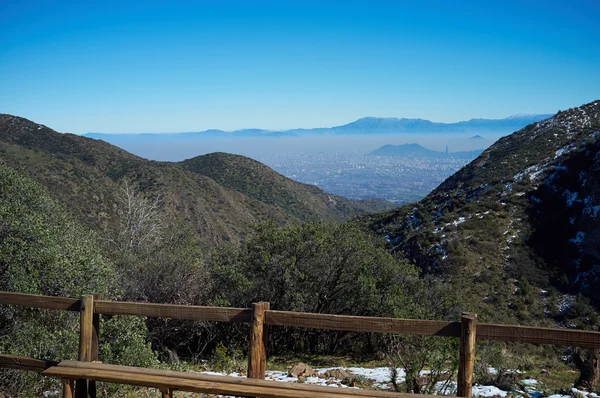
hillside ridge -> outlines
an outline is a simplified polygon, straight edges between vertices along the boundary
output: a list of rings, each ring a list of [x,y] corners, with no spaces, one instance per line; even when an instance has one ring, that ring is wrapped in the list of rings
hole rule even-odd
[[[198,173],[192,173],[173,163],[150,161],[136,156],[106,142],[70,134],[58,133],[47,127],[17,116],[2,114],[0,118],[0,162],[26,173],[47,188],[54,199],[66,205],[69,211],[94,229],[102,230],[117,222],[117,208],[124,178],[137,187],[141,195],[161,198],[161,208],[165,216],[184,225],[189,225],[195,232],[197,239],[207,245],[214,245],[222,241],[240,242],[257,222],[266,219],[273,219],[279,226],[298,219],[290,210],[271,203],[265,197],[261,201],[221,185],[211,178]],[[318,219],[326,215],[339,220],[344,220],[359,214],[353,210],[362,209],[359,203],[346,214],[344,208],[323,208],[317,213],[305,213],[305,219]],[[316,187],[311,191],[307,189],[306,194],[315,193]]]
[[[277,205],[302,221],[314,220],[316,214],[319,220],[328,221],[340,221],[348,218],[348,215],[355,216],[369,212],[370,206],[328,193],[315,186],[294,181],[276,172],[267,166],[251,158],[239,155],[217,152],[188,159],[178,163],[185,170],[207,176],[226,188],[239,192],[262,202]],[[379,202],[388,203],[388,208],[392,208],[393,204],[383,201]]]
[[[600,179],[600,144],[600,100],[561,112],[552,117],[532,124],[499,140],[474,160],[450,177],[421,201],[393,211],[364,218],[369,227],[385,238],[392,249],[414,260],[421,269],[453,283],[468,299],[473,311],[479,312],[483,319],[529,323],[563,322],[569,311],[575,312],[576,293],[584,293],[598,309],[600,297],[592,286],[598,286],[600,266]],[[576,322],[582,322],[587,318],[580,313]]]

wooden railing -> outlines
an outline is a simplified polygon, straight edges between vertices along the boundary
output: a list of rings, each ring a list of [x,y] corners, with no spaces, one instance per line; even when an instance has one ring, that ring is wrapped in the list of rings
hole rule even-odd
[[[266,368],[266,350],[269,326],[281,326],[348,331],[438,336],[460,338],[460,345],[457,396],[471,397],[476,340],[490,340],[571,346],[594,349],[600,349],[600,332],[553,328],[477,323],[475,314],[464,314],[458,322],[320,314],[269,310],[269,302],[254,303],[251,308],[233,308],[109,301],[103,300],[97,295],[87,295],[79,299],[34,295],[18,293],[0,292],[0,305],[14,305],[44,309],[80,312],[80,327],[79,360],[89,362],[98,360],[98,340],[101,314],[138,316],[226,322],[250,323],[250,344],[248,352],[248,378],[264,379]],[[51,366],[51,362],[3,355],[0,359],[0,367],[10,367],[20,369],[41,371]],[[79,380],[76,387],[76,396],[96,395],[94,381]]]

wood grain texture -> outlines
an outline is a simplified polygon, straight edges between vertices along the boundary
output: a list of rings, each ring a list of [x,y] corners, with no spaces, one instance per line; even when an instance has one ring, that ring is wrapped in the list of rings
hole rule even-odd
[[[100,326],[100,314],[93,312],[92,321],[92,335],[91,346],[90,361],[99,361],[99,348]],[[96,381],[90,380],[88,383],[88,394],[89,398],[97,398],[97,390]],[[95,302],[101,299],[101,294],[93,294],[94,306]]]
[[[266,324],[280,326],[291,326],[309,328],[363,332],[391,333],[400,334],[431,335],[449,337],[460,337],[460,323],[456,322],[421,320],[375,317],[350,316],[280,311],[274,311],[270,310],[266,312]]]
[[[63,398],[73,398],[73,393],[74,389],[73,382],[72,380],[64,379],[62,380],[63,390]]]
[[[454,322],[366,317],[278,311],[268,310],[265,314],[265,325],[288,326],[334,330],[443,336],[448,337],[460,337],[460,322]],[[199,320],[205,320],[223,322],[251,322],[251,310],[239,308],[207,307],[144,303],[117,302],[97,300],[94,310],[96,314],[114,314]],[[512,325],[482,324],[478,325],[477,339],[505,341],[517,341],[538,344],[551,344],[596,349],[600,349],[600,332],[553,328],[533,327]],[[6,292],[0,292],[0,305],[17,305],[36,308],[75,311],[79,311],[80,300],[67,298]]]
[[[0,305],[16,305],[34,308],[60,310],[79,311],[80,305],[79,300],[75,299],[59,297],[28,294],[7,292],[0,292]]]
[[[266,347],[265,320],[265,311],[270,308],[270,304],[266,302],[252,303],[252,319],[250,331],[250,343],[248,355],[248,378],[257,379],[264,379],[266,370]]]
[[[52,366],[56,366],[58,362],[42,360],[27,357],[3,354],[0,354],[0,368],[9,368],[28,371],[32,371],[40,373],[48,368]]]
[[[94,311],[93,310],[92,321],[92,333],[91,348],[90,361],[99,361],[99,348],[100,326],[100,314]],[[95,309],[96,302],[101,298],[101,294],[93,294],[94,306]]]
[[[459,364],[457,382],[457,395],[461,397],[472,398],[472,383],[475,358],[476,340],[476,314],[463,314],[461,318],[461,332],[460,343]]]
[[[240,396],[257,396],[271,398],[312,398],[316,397],[331,398],[339,398],[343,396],[353,396],[356,390],[315,386],[307,386],[305,391],[289,388],[288,383],[262,381],[268,385],[263,386],[249,385],[248,381],[258,382],[258,380],[252,380],[222,376],[220,381],[210,381],[170,376],[163,376],[131,373],[123,371],[104,370],[81,368],[76,368],[56,366],[50,368],[43,372],[44,377],[76,378],[80,377],[107,382],[191,392],[200,392],[208,394],[218,394]],[[386,393],[363,390],[361,396],[366,397],[381,397],[412,398],[410,394]],[[236,379],[235,383],[224,381],[227,379]],[[433,398],[434,396],[423,395],[424,398]]]
[[[86,295],[81,299],[80,320],[80,329],[79,348],[78,359],[81,361],[91,361],[93,333],[94,295]],[[88,381],[84,379],[78,379],[76,383],[75,394],[75,398],[88,398],[89,390]]]
[[[538,344],[550,344],[566,346],[573,346],[585,348],[600,349],[600,332],[566,329],[535,327],[509,325],[487,324],[482,323],[477,325],[477,338],[482,339],[504,341],[514,341]]]
[[[95,303],[95,312],[101,314],[124,315],[130,315],[195,320],[200,320],[224,322],[242,322],[249,323],[251,320],[251,310],[240,308],[214,307],[145,303],[106,301],[100,300]]]
[[[135,375],[142,374],[166,377],[171,377],[203,381],[226,383],[236,385],[240,384],[252,386],[267,387],[274,389],[278,388],[314,393],[315,386],[291,383],[283,383],[271,381],[252,379],[248,379],[224,376],[209,375],[190,372],[182,372],[151,369],[99,363],[93,363],[74,361],[63,361],[58,364],[59,368],[65,367],[69,368],[82,369],[108,370],[118,372],[123,372],[133,375],[130,377],[136,377]],[[355,396],[397,397],[400,396],[395,393],[380,391],[371,391],[355,389],[344,389],[346,395]],[[331,387],[325,387],[327,391],[331,391]]]
[[[81,301],[80,320],[79,354],[77,358],[81,361],[90,361],[92,352],[93,330],[94,299],[92,295],[85,295]]]

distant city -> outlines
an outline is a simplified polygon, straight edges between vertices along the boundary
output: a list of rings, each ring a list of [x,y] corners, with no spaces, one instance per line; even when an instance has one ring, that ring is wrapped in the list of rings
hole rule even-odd
[[[315,185],[328,192],[357,200],[372,198],[384,199],[400,205],[418,200],[424,197],[448,177],[473,159],[453,157],[451,152],[447,157],[435,158],[425,157],[368,156],[362,153],[305,152],[299,153],[266,155],[257,159],[285,176],[304,183]]]
[[[224,152],[247,156],[260,161],[286,177],[321,188],[327,192],[356,200],[375,198],[387,200],[398,205],[418,201],[427,195],[447,178],[474,159],[499,138],[551,116],[547,114],[512,115],[502,119],[474,119],[453,123],[442,123],[421,119],[365,117],[344,125],[331,127],[277,131],[258,129],[246,129],[229,132],[216,129],[196,132],[153,134],[122,134],[88,133],[84,136],[106,141],[147,159],[162,161],[180,161],[213,152]]]

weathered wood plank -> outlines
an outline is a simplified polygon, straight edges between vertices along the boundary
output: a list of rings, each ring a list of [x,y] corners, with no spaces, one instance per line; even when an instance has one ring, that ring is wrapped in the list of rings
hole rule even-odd
[[[264,379],[266,370],[266,352],[267,348],[266,343],[266,333],[264,321],[265,319],[265,311],[269,309],[270,305],[268,302],[252,303],[252,319],[250,331],[250,345],[248,355],[248,378],[257,379]]]
[[[368,332],[425,335],[431,335],[449,337],[460,337],[461,326],[460,322],[421,320],[375,317],[336,315],[279,311],[270,310],[266,312],[266,324],[278,326],[290,326],[308,328],[362,332]]]
[[[153,375],[131,373],[123,371],[115,371],[92,369],[63,367],[57,366],[50,368],[43,372],[43,376],[67,378],[75,378],[82,377],[100,381],[182,391],[241,396],[258,396],[270,398],[311,398],[315,397],[330,398],[339,398],[343,396],[352,396],[358,390],[315,386],[304,386],[308,389],[304,391],[289,388],[288,383],[268,382],[262,381],[269,384],[265,386],[248,385],[248,381],[258,382],[260,381],[222,376],[223,381],[208,381],[176,377],[168,377]],[[380,397],[413,398],[410,394],[386,393],[374,392],[363,390],[364,397]],[[236,382],[224,382],[226,379],[236,379]],[[434,398],[435,396],[422,395],[426,398]]]
[[[472,314],[463,314],[461,318],[461,328],[460,347],[459,364],[457,382],[457,395],[460,397],[472,398],[472,384],[475,358],[476,336],[476,315]]]
[[[574,346],[586,348],[600,349],[600,332],[566,329],[535,327],[508,325],[486,324],[482,323],[477,325],[477,339],[482,339],[504,341],[524,342],[538,344],[550,344],[566,346]]]
[[[80,318],[80,327],[79,350],[78,357],[79,361],[84,361],[89,362],[91,359],[92,350],[93,330],[94,300],[94,295],[86,295],[81,299]],[[88,381],[84,379],[78,379],[76,383],[75,394],[75,398],[88,398],[88,392],[89,390]]]
[[[314,386],[291,383],[282,383],[271,381],[211,375],[202,374],[190,372],[181,372],[115,365],[74,361],[69,361],[65,360],[58,364],[59,368],[65,367],[79,369],[85,369],[108,370],[118,372],[124,372],[133,375],[142,374],[166,377],[171,377],[214,382],[234,384],[234,385],[241,384],[253,386],[266,387],[275,389],[279,388],[303,391],[314,392]],[[395,393],[380,391],[371,391],[355,389],[344,389],[348,395],[353,396],[399,397],[400,395]],[[326,391],[330,391],[331,387],[325,387]]]
[[[75,299],[59,297],[38,295],[20,293],[4,292],[0,292],[0,305],[16,305],[34,308],[60,310],[79,311],[80,305],[79,300]]]
[[[100,314],[96,313],[93,313],[92,326],[93,326],[92,331],[91,350],[90,357],[90,361],[99,361],[99,347],[100,325]],[[90,380],[88,383],[88,394],[89,398],[97,398],[97,390],[96,381]],[[101,296],[100,294],[93,294],[94,303],[99,300],[100,300]]]
[[[287,326],[348,331],[428,335],[460,337],[460,322],[454,322],[367,317],[275,311],[268,310],[265,314],[265,325]],[[95,306],[95,314],[115,314],[156,317],[168,317],[181,319],[204,320],[223,322],[251,322],[251,309],[158,304],[104,301],[98,300]],[[550,344],[600,349],[600,332],[583,331],[579,330],[508,325],[478,324],[477,339],[483,339],[505,341],[517,341],[538,344]],[[0,292],[0,305],[16,305],[35,308],[58,310],[79,311],[80,300],[68,298],[7,292]]]
[[[153,317],[159,317],[180,319],[199,320],[226,322],[241,322],[249,323],[251,320],[251,310],[241,308],[213,307],[182,305],[143,303],[106,301],[100,300],[95,303],[95,312],[101,314],[124,315],[131,315]]]
[[[58,362],[43,360],[41,360],[28,357],[11,355],[4,354],[0,354],[0,368],[9,368],[28,371],[32,371],[40,373],[48,368],[52,366],[56,366]]]

